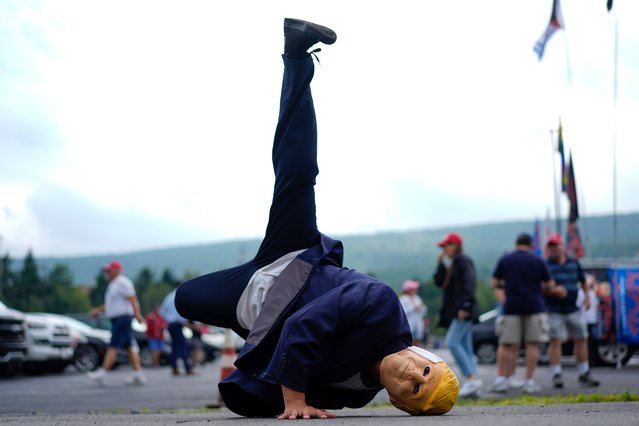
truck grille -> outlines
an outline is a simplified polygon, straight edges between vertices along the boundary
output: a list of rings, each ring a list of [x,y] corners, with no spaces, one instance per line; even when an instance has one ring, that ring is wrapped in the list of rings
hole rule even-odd
[[[25,329],[25,324],[14,320],[4,319],[0,319],[0,341],[21,341],[26,338]]]

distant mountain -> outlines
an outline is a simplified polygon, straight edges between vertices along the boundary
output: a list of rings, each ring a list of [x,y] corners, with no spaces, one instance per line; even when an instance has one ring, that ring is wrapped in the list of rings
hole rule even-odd
[[[434,271],[438,249],[435,244],[448,232],[457,231],[464,237],[464,249],[475,262],[479,278],[487,283],[497,259],[504,253],[512,248],[517,235],[522,232],[533,232],[534,221],[516,221],[429,229],[400,232],[385,232],[368,235],[331,235],[345,242],[345,265],[363,272],[372,274],[396,288],[407,278],[429,279]],[[84,257],[40,258],[34,253],[39,264],[49,268],[58,263],[67,264],[73,273],[76,283],[81,286],[93,286],[102,265],[114,258],[118,259],[125,265],[125,272],[133,279],[144,266],[150,268],[158,278],[166,267],[179,277],[186,273],[201,274],[237,265],[253,257],[259,246],[259,239],[251,239],[192,246],[159,249],[122,254],[117,253]],[[600,258],[613,256],[613,216],[594,216],[579,219],[580,231],[588,256]],[[618,256],[639,259],[639,213],[618,215]],[[15,259],[14,268],[21,268],[21,259]]]

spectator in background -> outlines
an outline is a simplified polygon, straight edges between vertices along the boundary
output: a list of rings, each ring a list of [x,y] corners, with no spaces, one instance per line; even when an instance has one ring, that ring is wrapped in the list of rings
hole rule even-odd
[[[418,294],[417,294],[420,287],[419,281],[411,280],[406,280],[402,286],[402,295],[399,299],[406,315],[413,338],[413,345],[418,346],[420,342],[424,340],[425,336],[424,318],[427,313],[427,308]]]
[[[205,361],[205,354],[203,348],[202,339],[202,335],[206,328],[206,325],[196,321],[189,321],[189,323],[193,333],[193,336],[191,340],[191,355],[192,361],[194,365],[203,365]]]
[[[558,233],[549,237],[547,244],[547,251],[548,255],[547,264],[552,277],[558,285],[566,290],[564,298],[551,295],[546,295],[546,303],[549,309],[550,331],[549,359],[553,385],[557,388],[563,388],[562,368],[561,367],[562,343],[569,337],[573,339],[577,361],[578,381],[582,385],[594,387],[599,386],[599,382],[592,377],[588,360],[587,333],[586,323],[581,310],[577,305],[577,297],[580,284],[585,294],[583,306],[588,310],[591,302],[582,268],[578,261],[568,257],[564,248],[562,238]]]
[[[110,343],[103,360],[102,366],[94,372],[89,372],[87,376],[104,386],[107,373],[115,364],[118,349],[125,349],[134,372],[133,376],[125,379],[127,384],[144,384],[146,379],[141,366],[131,327],[133,317],[144,323],[134,286],[130,279],[122,275],[122,264],[116,260],[102,267],[109,280],[105,295],[105,304],[90,310],[91,315],[96,316],[103,312],[111,320],[112,334]]]
[[[582,288],[579,288],[579,291],[577,299],[577,305],[581,310],[587,326],[589,363],[590,367],[595,366],[594,355],[597,348],[595,342],[596,339],[599,335],[599,308],[600,302],[595,288],[597,281],[595,277],[590,274],[586,274],[586,285],[590,302],[589,306],[585,305],[586,294]]]
[[[194,374],[193,367],[191,362],[188,344],[183,333],[183,326],[190,326],[189,321],[181,316],[177,311],[175,304],[175,299],[176,289],[173,289],[164,299],[160,308],[160,313],[164,318],[168,324],[168,330],[171,337],[171,359],[172,374],[176,376],[180,375],[180,371],[178,367],[178,360],[182,359],[186,374],[190,375]]]
[[[445,340],[463,374],[467,379],[460,389],[459,397],[475,397],[479,395],[483,383],[477,373],[477,368],[472,345],[472,324],[478,320],[479,312],[476,296],[476,277],[474,265],[471,259],[463,253],[462,245],[463,241],[460,235],[456,233],[449,233],[438,245],[442,250],[438,257],[438,264],[434,279],[435,285],[443,290],[443,302],[440,314],[440,326],[448,329]],[[450,260],[450,265],[446,267],[445,260]]]
[[[159,305],[156,304],[153,310],[147,314],[145,318],[146,322],[146,331],[145,333],[148,339],[148,346],[151,351],[153,366],[157,368],[160,364],[160,360],[163,349],[164,341],[164,331],[167,325],[166,322],[159,312]]]
[[[498,360],[498,376],[488,390],[492,392],[506,392],[509,387],[518,387],[509,380],[514,375],[519,350],[522,339],[525,343],[526,369],[526,380],[523,384],[523,392],[530,394],[538,393],[542,388],[534,381],[534,373],[539,357],[539,344],[548,341],[548,316],[544,299],[544,286],[551,292],[554,284],[544,261],[532,253],[532,237],[527,234],[522,234],[517,237],[515,251],[504,255],[498,262],[493,273],[493,286],[496,298],[502,307],[502,314],[498,319],[496,325],[496,333],[499,337]]]

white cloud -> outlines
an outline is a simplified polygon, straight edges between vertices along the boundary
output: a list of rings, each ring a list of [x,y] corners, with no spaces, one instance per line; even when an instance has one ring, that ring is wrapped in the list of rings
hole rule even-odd
[[[3,212],[0,231],[9,250],[33,247],[37,253],[56,255],[130,249],[217,239],[260,236],[265,228],[273,181],[269,161],[281,79],[282,17],[293,16],[322,22],[337,29],[338,42],[322,51],[313,86],[319,125],[318,222],[327,233],[350,233],[541,216],[553,205],[551,132],[561,114],[567,147],[572,149],[585,214],[611,212],[613,111],[612,96],[612,48],[615,12],[620,20],[619,100],[616,111],[620,209],[639,210],[637,168],[639,161],[636,117],[639,112],[639,62],[633,54],[639,44],[639,31],[632,21],[638,7],[630,2],[618,4],[609,16],[600,1],[563,0],[567,32],[560,32],[548,42],[545,59],[539,63],[531,49],[550,17],[550,3],[501,1],[395,2],[287,1],[272,3],[253,1],[237,3],[140,1],[136,2],[70,1],[40,4],[6,1],[0,14],[0,63],[7,64],[0,86],[8,94],[0,99],[4,131],[0,131],[4,159],[0,159],[0,198]],[[60,206],[45,191],[63,195],[83,217],[73,214],[90,240],[47,218],[46,202]],[[112,215],[109,228],[89,226],[96,219],[105,220],[105,211]],[[165,233],[149,231],[160,223]],[[571,68],[567,74],[566,46]]]

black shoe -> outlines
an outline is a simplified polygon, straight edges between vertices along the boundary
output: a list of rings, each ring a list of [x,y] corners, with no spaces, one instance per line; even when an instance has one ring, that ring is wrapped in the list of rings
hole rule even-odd
[[[336,35],[334,31],[329,28],[309,22],[301,20],[289,18],[285,18],[284,23],[285,46],[284,53],[285,56],[297,59],[304,59],[308,54],[308,49],[315,44],[320,42],[328,45],[333,44],[336,40]]]
[[[595,387],[599,386],[600,382],[590,376],[590,371],[589,371],[584,374],[580,375],[579,374],[578,381],[579,383],[589,387]]]
[[[561,374],[555,374],[554,376],[553,374],[552,380],[553,386],[556,388],[563,388],[564,385],[563,380]]]

